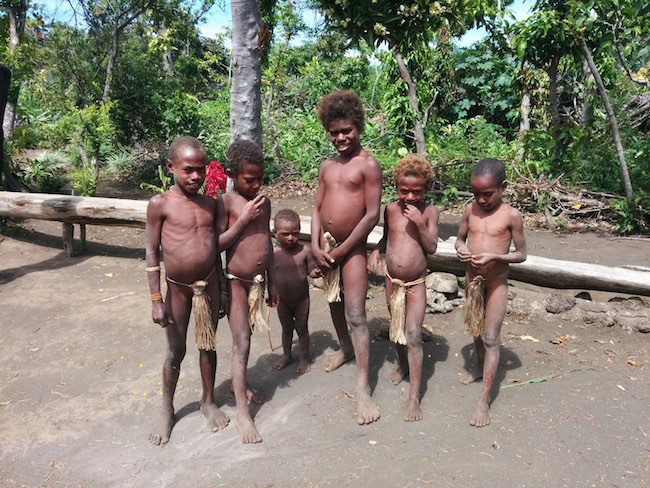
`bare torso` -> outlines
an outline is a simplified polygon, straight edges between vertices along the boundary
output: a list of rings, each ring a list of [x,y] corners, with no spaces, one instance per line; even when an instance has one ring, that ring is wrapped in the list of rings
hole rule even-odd
[[[217,259],[216,210],[216,203],[211,197],[202,195],[190,200],[176,195],[170,192],[160,195],[162,206],[161,246],[164,254],[165,270],[168,277],[184,283],[192,283],[197,280],[204,279],[214,269]]]
[[[386,248],[386,266],[391,277],[406,281],[410,281],[422,277],[426,272],[427,266],[426,257],[416,225],[403,214],[403,205],[399,202],[394,202],[387,205],[386,210],[386,217],[389,230]]]
[[[491,253],[504,255],[509,253],[512,237],[511,216],[512,208],[508,205],[503,203],[491,213],[487,213],[476,204],[472,202],[468,217],[468,238],[467,247],[472,254]],[[478,267],[469,266],[468,270],[474,275],[479,275],[489,278],[504,274],[508,269],[508,263],[493,261],[484,266]]]
[[[226,250],[227,264],[227,271],[231,274],[249,281],[259,274],[264,275],[268,267],[272,250],[270,239],[269,222],[271,209],[269,201],[266,197],[260,215],[248,223],[232,246]],[[232,226],[238,219],[248,201],[235,191],[230,191],[223,196],[226,210],[228,214],[228,227]]]
[[[286,250],[280,247],[275,248],[274,252],[275,284],[281,301],[291,306],[295,305],[308,295],[309,291],[307,277],[308,271],[308,257],[309,249],[301,244],[299,244],[299,248],[293,253]]]
[[[327,159],[322,170],[323,198],[320,209],[321,223],[324,232],[330,232],[337,242],[342,242],[347,238],[366,213],[365,200],[364,169],[373,158],[363,150],[360,154],[346,162],[341,162],[336,159]]]

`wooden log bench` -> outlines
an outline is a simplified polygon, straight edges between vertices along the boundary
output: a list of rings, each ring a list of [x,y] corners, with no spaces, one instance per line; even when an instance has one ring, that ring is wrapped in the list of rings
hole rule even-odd
[[[145,228],[147,201],[43,194],[31,194],[8,192],[0,192],[0,217],[61,221],[63,226],[63,247],[70,256],[74,254],[74,224],[80,224],[81,252],[85,243],[85,225],[107,225]],[[635,269],[553,259],[529,255],[527,262],[511,265],[509,278],[551,288],[598,290],[650,296],[650,272],[639,267]],[[454,247],[454,237],[444,241],[439,241],[436,253],[428,258],[429,269],[450,272],[459,275],[464,275],[464,265],[458,261]],[[301,216],[301,238],[311,240],[311,218]],[[383,231],[382,227],[375,227],[368,237],[368,248],[374,247],[381,237]]]

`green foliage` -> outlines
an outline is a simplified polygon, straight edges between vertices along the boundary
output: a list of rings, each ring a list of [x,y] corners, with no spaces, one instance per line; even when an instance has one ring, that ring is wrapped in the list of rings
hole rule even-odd
[[[173,179],[166,174],[165,170],[162,165],[158,165],[158,184],[153,184],[146,182],[140,183],[140,188],[154,192],[159,194],[163,193],[173,186]]]
[[[67,184],[65,168],[69,166],[70,162],[66,155],[61,152],[48,152],[30,161],[20,173],[21,178],[32,191],[42,193],[60,193]]]
[[[75,192],[75,194],[83,196],[90,196],[94,195],[96,188],[96,181],[94,169],[90,166],[83,166],[85,167],[76,168],[72,170],[71,174],[72,186]]]
[[[650,198],[643,194],[636,197],[631,201],[625,199],[617,200],[612,200],[611,207],[618,215],[615,229],[618,234],[624,235],[635,234],[637,233],[642,234],[647,233],[650,228]]]

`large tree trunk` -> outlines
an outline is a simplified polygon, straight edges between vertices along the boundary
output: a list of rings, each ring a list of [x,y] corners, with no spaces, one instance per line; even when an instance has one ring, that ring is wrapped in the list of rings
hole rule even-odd
[[[26,17],[29,6],[28,0],[15,0],[10,2],[6,2],[8,15],[9,23],[9,52],[10,58],[13,58],[15,52],[23,37],[26,21]],[[4,137],[10,141],[13,137],[17,108],[17,103],[20,85],[15,79],[14,87],[10,92],[6,103],[6,107],[3,114],[3,120],[2,125]]]
[[[4,112],[6,106],[11,78],[11,71],[5,65],[0,65],[0,112]],[[3,176],[6,171],[9,169],[5,168],[4,147],[4,132],[2,127],[0,125],[0,188],[3,188]]]
[[[558,73],[558,69],[561,56],[557,53],[552,59],[547,69],[547,73],[549,77],[549,107],[552,124],[552,131],[555,143],[552,159],[555,161],[559,156],[560,150],[561,120],[559,110],[559,100],[557,84]]]
[[[422,121],[422,117],[420,113],[418,96],[415,83],[413,80],[401,54],[394,50],[394,55],[401,75],[407,85],[408,93],[409,106],[415,115],[415,120],[413,124],[413,133],[416,145],[416,150],[418,154],[424,157],[427,157],[426,139],[424,133],[424,127]]]
[[[523,159],[524,149],[523,141],[527,132],[530,130],[530,119],[531,103],[530,90],[526,83],[524,82],[522,89],[520,108],[520,121],[517,140],[518,140],[518,147],[516,157],[519,160]]]
[[[601,100],[607,113],[615,144],[616,151],[619,162],[622,182],[625,190],[626,199],[633,199],[633,190],[625,158],[624,150],[620,133],[616,116],[609,100],[608,94],[593,58],[591,52],[584,39],[580,39],[580,47],[585,60],[586,60],[597,86]]]
[[[263,25],[260,14],[259,5],[256,0],[231,0],[232,26],[232,77],[230,97],[230,116],[231,142],[238,139],[248,139],[262,147],[261,98],[261,58],[262,48],[258,41],[258,34],[261,30]]]

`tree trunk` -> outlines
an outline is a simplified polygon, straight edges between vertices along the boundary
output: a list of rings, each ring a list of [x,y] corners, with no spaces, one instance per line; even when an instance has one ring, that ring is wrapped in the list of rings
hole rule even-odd
[[[91,163],[94,170],[95,177],[95,181],[98,181],[99,177],[99,148],[95,148],[97,149],[94,149],[91,157]]]
[[[117,24],[113,32],[112,40],[112,44],[111,48],[109,52],[109,57],[106,70],[105,80],[102,101],[104,104],[109,101],[112,79],[115,63],[116,58],[118,53],[119,45],[119,39],[120,31]]]
[[[517,140],[518,140],[518,147],[516,157],[520,161],[523,157],[524,152],[523,141],[526,134],[530,129],[530,119],[531,101],[529,88],[525,83],[522,87],[522,96],[520,106],[520,121]]]
[[[9,57],[12,59],[18,46],[22,39],[26,22],[26,16],[29,6],[27,0],[18,0],[20,1],[7,2],[7,7],[9,23]],[[14,86],[9,95],[3,115],[2,127],[3,127],[4,138],[10,140],[13,138],[17,108],[17,103],[20,87],[20,83],[15,81]]]
[[[591,52],[584,39],[580,39],[580,46],[582,53],[588,65],[596,83],[602,103],[608,116],[614,139],[616,151],[620,167],[622,181],[625,191],[626,198],[630,201],[633,197],[633,190],[625,158],[624,150],[620,133],[616,116],[609,100],[608,94],[593,58]]]
[[[231,56],[232,70],[232,79],[230,97],[230,116],[231,142],[238,139],[248,139],[262,147],[261,98],[261,57],[262,49],[258,41],[258,33],[262,28],[262,22],[258,2],[254,0],[231,0],[232,26],[232,52]]]
[[[547,69],[547,73],[549,77],[549,107],[552,124],[552,131],[555,143],[555,146],[552,158],[554,162],[559,157],[560,151],[561,122],[559,110],[559,101],[557,83],[558,69],[561,56],[557,53],[552,59]]]
[[[266,117],[267,129],[272,142],[274,151],[278,162],[278,164],[283,171],[286,170],[286,165],[280,149],[276,134],[275,134],[272,117],[271,113],[273,104],[274,84],[275,82],[271,81],[269,88],[266,110]]]
[[[594,80],[586,60],[583,60],[583,71],[585,78],[585,85],[587,85],[582,103],[580,119],[580,126],[585,130],[586,134],[580,142],[578,149],[578,154],[582,155],[588,144],[590,137],[587,130],[591,124],[593,117],[593,106],[589,97],[592,88],[588,85]]]
[[[11,78],[11,72],[9,68],[3,65],[0,65],[0,112],[4,112],[6,106]],[[4,132],[2,127],[0,125],[0,188],[3,188],[2,182],[4,173],[9,171],[8,170],[5,165],[4,144]]]
[[[413,132],[416,145],[416,150],[418,154],[426,158],[427,156],[426,142],[422,120],[422,118],[419,107],[419,101],[417,93],[416,86],[400,53],[393,51],[401,75],[407,85],[408,93],[409,106],[416,116],[413,125]]]

